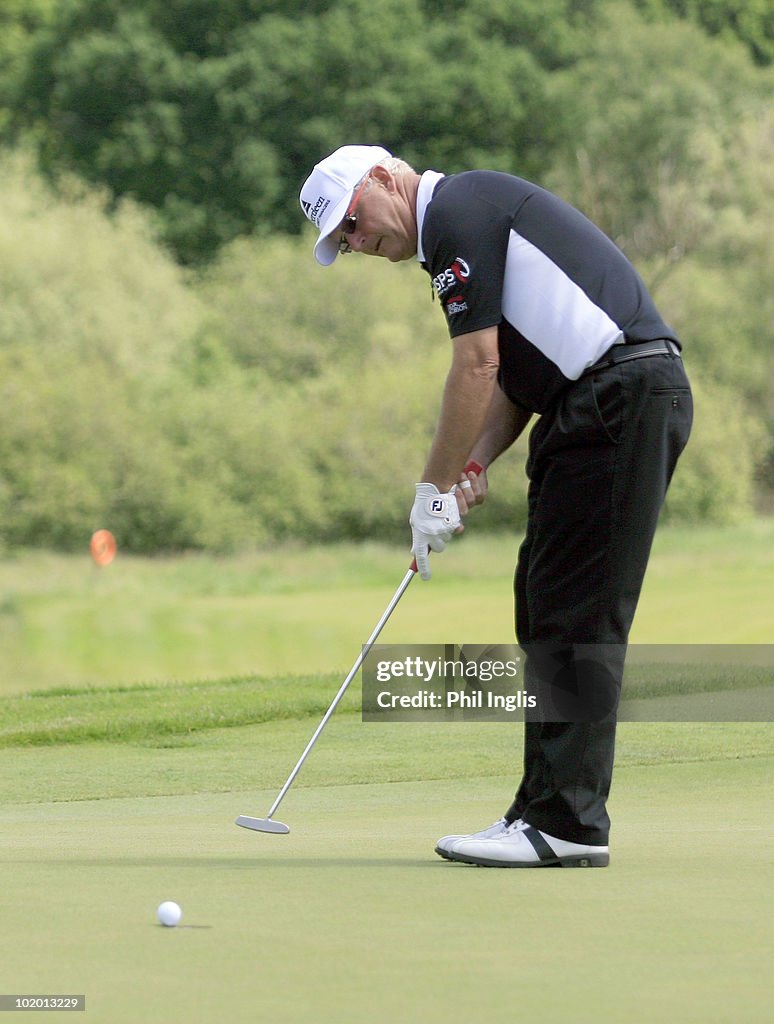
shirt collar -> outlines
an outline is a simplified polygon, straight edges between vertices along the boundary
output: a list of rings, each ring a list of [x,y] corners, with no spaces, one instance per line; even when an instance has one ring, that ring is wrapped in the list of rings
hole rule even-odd
[[[432,170],[427,170],[422,174],[418,188],[416,205],[417,221],[417,260],[424,264],[425,258],[422,243],[422,234],[424,219],[427,207],[431,201],[436,185],[444,176],[443,174]]]

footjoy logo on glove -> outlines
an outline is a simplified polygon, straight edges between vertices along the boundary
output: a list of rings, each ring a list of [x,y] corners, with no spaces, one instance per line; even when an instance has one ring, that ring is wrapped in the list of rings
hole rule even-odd
[[[434,499],[431,501],[430,510],[431,512],[438,515],[443,514],[445,507],[445,502],[440,499]]]

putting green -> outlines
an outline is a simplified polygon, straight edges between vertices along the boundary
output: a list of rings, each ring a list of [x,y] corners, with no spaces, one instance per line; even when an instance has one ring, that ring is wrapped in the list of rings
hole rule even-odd
[[[2,865],[3,993],[86,993],[87,1020],[97,1024],[245,1022],[443,1024],[472,1020],[510,1022],[526,1015],[542,1021],[727,1024],[762,1021],[774,995],[771,978],[772,917],[767,908],[774,881],[771,805],[774,755],[738,758],[718,749],[718,760],[637,764],[636,742],[649,734],[632,725],[624,730],[624,745],[634,750],[618,769],[611,809],[615,824],[609,870],[490,871],[441,861],[432,851],[435,838],[448,831],[483,825],[502,812],[512,780],[496,777],[372,783],[364,785],[302,784],[289,793],[279,816],[291,825],[290,836],[268,836],[240,830],[231,823],[238,813],[264,814],[277,790],[7,804],[0,811],[0,861]],[[338,722],[320,769],[329,783],[332,754],[342,779],[363,752],[346,748],[359,723]],[[165,898],[180,902],[185,916],[177,930],[155,924],[155,907]],[[67,764],[62,751],[8,751],[3,771],[19,753]],[[404,762],[421,730],[403,726]],[[398,735],[377,729],[368,735],[376,753],[379,738]],[[466,736],[445,734],[450,754]],[[243,738],[267,735],[256,727],[239,731]],[[303,722],[286,726],[294,744]]]

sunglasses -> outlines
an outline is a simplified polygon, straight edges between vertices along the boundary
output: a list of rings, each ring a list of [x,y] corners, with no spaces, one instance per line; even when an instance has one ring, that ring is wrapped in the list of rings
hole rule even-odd
[[[346,254],[353,251],[346,236],[355,232],[357,227],[357,217],[355,209],[366,186],[370,178],[370,170],[369,170],[356,190],[342,221],[341,225],[341,229],[343,233],[338,244],[338,250],[339,254]]]

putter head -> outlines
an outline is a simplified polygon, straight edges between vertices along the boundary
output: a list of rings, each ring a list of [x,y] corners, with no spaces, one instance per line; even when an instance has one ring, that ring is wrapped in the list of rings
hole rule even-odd
[[[244,815],[240,815],[236,820],[235,824],[244,828],[266,833],[283,834],[288,834],[290,830],[288,826],[280,822],[267,818],[258,818]]]

